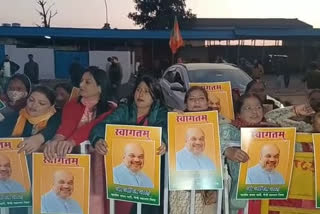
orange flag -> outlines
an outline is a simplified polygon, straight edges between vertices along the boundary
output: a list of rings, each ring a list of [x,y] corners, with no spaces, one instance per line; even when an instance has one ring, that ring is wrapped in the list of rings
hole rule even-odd
[[[169,45],[173,54],[175,54],[180,47],[184,45],[183,39],[180,31],[178,22],[177,17],[175,17],[174,24],[171,34],[170,38]]]

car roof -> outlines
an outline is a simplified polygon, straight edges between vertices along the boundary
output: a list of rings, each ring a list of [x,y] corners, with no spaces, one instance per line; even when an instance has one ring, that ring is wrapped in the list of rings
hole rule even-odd
[[[224,63],[184,63],[186,64],[182,64],[187,68],[187,70],[191,71],[196,70],[230,70],[239,70],[239,68],[234,66],[230,64]]]

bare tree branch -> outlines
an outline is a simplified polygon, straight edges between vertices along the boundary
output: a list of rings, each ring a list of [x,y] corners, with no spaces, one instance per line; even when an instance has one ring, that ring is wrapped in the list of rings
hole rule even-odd
[[[37,4],[40,6],[40,10],[36,9],[36,10],[39,14],[42,21],[42,26],[45,27],[50,27],[51,21],[52,18],[58,14],[57,9],[53,14],[52,7],[56,4],[52,3],[48,8],[46,8],[47,2],[48,4],[47,0],[37,0]]]

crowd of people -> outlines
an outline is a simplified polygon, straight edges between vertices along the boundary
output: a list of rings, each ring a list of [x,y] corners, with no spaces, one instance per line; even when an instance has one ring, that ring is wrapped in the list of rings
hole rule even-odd
[[[145,75],[138,78],[132,94],[125,103],[115,103],[110,101],[106,72],[98,67],[91,66],[84,70],[79,83],[80,92],[78,97],[69,100],[73,86],[69,83],[57,84],[53,89],[40,85],[33,87],[34,82],[25,74],[14,74],[7,80],[7,86],[0,98],[6,107],[0,110],[0,137],[23,137],[24,141],[19,146],[19,152],[26,152],[30,171],[31,169],[31,152],[43,152],[48,160],[58,157],[63,157],[67,154],[79,152],[77,148],[83,142],[89,140],[91,144],[89,151],[91,158],[91,176],[90,213],[108,213],[108,202],[106,198],[105,176],[103,155],[108,155],[108,144],[105,140],[105,124],[136,125],[162,127],[162,144],[157,150],[157,154],[162,156],[162,163],[168,147],[167,114],[169,110],[164,102],[160,86],[157,80],[150,76]],[[267,99],[265,84],[258,78],[248,84],[245,94],[234,98],[234,104],[235,120],[230,122],[219,117],[221,148],[229,168],[229,173],[232,179],[230,195],[230,207],[231,213],[237,213],[246,206],[247,200],[236,200],[236,189],[240,162],[247,162],[250,157],[240,148],[240,128],[245,127],[296,127],[298,131],[313,132],[320,132],[320,89],[315,89],[310,92],[307,104],[280,108],[271,100]],[[185,112],[195,112],[217,110],[217,107],[210,105],[207,92],[202,87],[191,87],[185,94]],[[190,205],[190,191],[172,191],[169,196],[170,214],[182,214],[189,213]],[[212,190],[196,191],[195,210],[197,214],[204,213],[211,213],[217,201],[217,192]],[[135,213],[136,205],[128,202],[116,202],[117,213]],[[142,205],[142,213],[163,213],[162,199],[160,206]],[[164,180],[164,164],[161,164],[161,198],[163,198]],[[23,213],[23,208],[15,208],[9,212],[13,213]],[[201,135],[201,130],[190,130],[190,132],[196,132]],[[112,87],[119,87],[118,82],[114,82]],[[296,148],[309,151],[313,148],[303,148]],[[36,65],[31,63],[26,67],[33,67]],[[125,182],[131,182],[129,178]]]

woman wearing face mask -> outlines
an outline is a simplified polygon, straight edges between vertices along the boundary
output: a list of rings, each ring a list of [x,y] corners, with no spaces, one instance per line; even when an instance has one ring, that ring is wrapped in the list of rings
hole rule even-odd
[[[105,71],[102,70],[97,67],[92,66],[87,68],[83,74],[80,84],[80,97],[71,100],[64,106],[62,114],[62,121],[60,126],[53,139],[46,144],[44,151],[44,153],[47,159],[51,159],[57,157],[64,157],[67,153],[71,153],[74,147],[87,140],[92,129],[95,125],[105,119],[115,109],[115,105],[108,102],[107,80]],[[104,161],[103,156],[96,154],[93,149],[89,149],[89,153],[91,154],[91,176],[92,180],[91,184],[90,205],[90,213],[102,214],[106,212],[105,185],[104,178],[105,178],[103,165]]]
[[[26,75],[20,74],[16,74],[9,79],[7,89],[6,87],[5,93],[1,98],[2,102],[3,101],[6,106],[4,109],[0,110],[0,112],[3,116],[4,118],[13,112],[18,112],[23,108],[24,108],[26,104],[27,98],[31,90],[31,83],[29,79]]]
[[[213,110],[209,107],[209,102],[208,95],[205,89],[198,86],[193,86],[186,93],[184,102],[186,106],[185,112],[194,112],[209,111]],[[216,191],[208,190],[206,191],[196,191],[195,206],[195,214],[204,214],[208,213],[212,214],[216,209],[215,205],[217,196]],[[190,213],[190,191],[170,191],[169,201],[170,205],[170,213],[175,214],[186,214]],[[220,123],[222,122],[220,117]]]
[[[220,140],[222,153],[226,158],[229,171],[232,180],[230,194],[230,213],[234,214],[238,213],[238,210],[244,208],[248,202],[244,200],[236,200],[236,191],[237,187],[238,177],[240,162],[244,163],[248,161],[249,157],[247,153],[241,150],[240,134],[240,129],[243,127],[263,127],[274,126],[274,124],[264,122],[263,106],[261,100],[256,95],[246,94],[241,96],[235,104],[234,111],[235,111],[236,119],[230,124],[224,124],[220,125]]]
[[[60,123],[60,119],[56,112],[54,108],[55,100],[55,96],[54,92],[50,89],[46,87],[42,86],[37,86],[31,93],[26,102],[26,106],[18,112],[14,112],[9,115],[4,121],[0,123],[0,137],[29,137],[40,134],[42,138],[44,138],[43,142],[45,142],[45,139],[51,139],[54,135]],[[21,149],[27,146],[25,140],[21,145]]]
[[[56,85],[54,89],[56,93],[56,103],[55,107],[57,111],[62,111],[62,110],[64,106],[69,100],[72,90],[72,85],[68,83],[60,83]]]
[[[167,108],[162,103],[162,95],[159,83],[151,77],[147,76],[143,76],[137,80],[133,95],[127,104],[121,104],[108,118],[97,125],[92,131],[89,138],[91,143],[100,154],[107,155],[108,149],[104,140],[105,132],[105,124],[115,124],[132,125],[151,126],[162,127],[162,143],[161,147],[157,148],[157,152],[160,156],[166,152],[167,132]],[[162,213],[163,206],[158,207],[154,206],[142,205],[142,213],[151,214]],[[128,213],[128,211],[116,211],[120,213]],[[119,205],[116,210],[121,209]],[[133,213],[136,209],[132,207]],[[160,169],[164,172],[164,168]],[[164,164],[160,165],[164,166]]]

